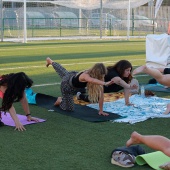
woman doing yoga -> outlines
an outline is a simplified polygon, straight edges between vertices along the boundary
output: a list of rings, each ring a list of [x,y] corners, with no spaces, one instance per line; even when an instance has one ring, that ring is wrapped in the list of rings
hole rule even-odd
[[[107,116],[108,114],[103,112],[103,105],[104,99],[103,90],[103,86],[107,86],[113,83],[113,81],[104,82],[104,77],[107,73],[107,69],[106,68],[102,63],[98,63],[96,64],[91,68],[87,70],[79,72],[73,71],[68,71],[58,63],[55,62],[49,58],[47,58],[46,61],[46,66],[52,65],[56,72],[58,73],[62,80],[61,83],[61,89],[62,97],[58,97],[57,102],[56,100],[55,105],[59,106],[62,110],[74,111],[74,106],[73,95],[76,94],[78,88],[83,88],[87,87],[87,91],[89,96],[90,101],[94,103],[98,102],[99,104],[99,115]]]

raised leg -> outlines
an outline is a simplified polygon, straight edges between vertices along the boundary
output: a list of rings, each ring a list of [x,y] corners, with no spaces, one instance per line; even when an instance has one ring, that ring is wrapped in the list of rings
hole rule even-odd
[[[67,73],[68,75],[68,71],[58,63],[55,62],[48,57],[46,60],[46,66],[49,67],[47,66],[52,65],[56,72],[58,73],[61,78],[63,78]]]
[[[168,156],[170,156],[170,140],[168,138],[158,135],[142,135],[136,132],[133,132],[131,135],[130,139],[127,141],[126,146],[129,146],[135,144],[144,144],[149,147],[155,150],[157,150],[161,151]]]
[[[143,72],[144,73],[148,74],[154,78],[161,84],[165,85],[166,86],[170,86],[170,74],[163,75],[159,70],[154,68],[150,68],[145,65],[141,66],[137,68],[133,71],[133,75],[135,75]]]

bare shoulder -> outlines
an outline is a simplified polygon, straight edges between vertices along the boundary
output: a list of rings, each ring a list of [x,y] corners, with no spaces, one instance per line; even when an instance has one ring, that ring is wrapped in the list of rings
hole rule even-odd
[[[80,77],[80,81],[89,81],[89,78],[91,78],[87,71],[85,71],[80,75],[79,79]]]

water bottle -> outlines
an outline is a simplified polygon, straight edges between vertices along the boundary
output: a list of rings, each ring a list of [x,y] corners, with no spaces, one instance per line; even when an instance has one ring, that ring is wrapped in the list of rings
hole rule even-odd
[[[141,96],[144,97],[145,97],[145,89],[143,85],[142,84],[140,91]]]

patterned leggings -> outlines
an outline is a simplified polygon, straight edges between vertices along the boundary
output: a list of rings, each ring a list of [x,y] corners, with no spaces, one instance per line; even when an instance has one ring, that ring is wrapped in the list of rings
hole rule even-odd
[[[76,92],[76,88],[72,87],[69,83],[69,81],[71,77],[77,74],[77,72],[73,71],[70,72],[68,71],[58,63],[54,62],[53,61],[52,65],[56,72],[58,73],[62,80],[61,82],[61,86],[60,89],[61,87],[62,98],[62,102],[60,104],[60,108],[63,110],[73,111],[74,109],[74,105],[73,96]]]

